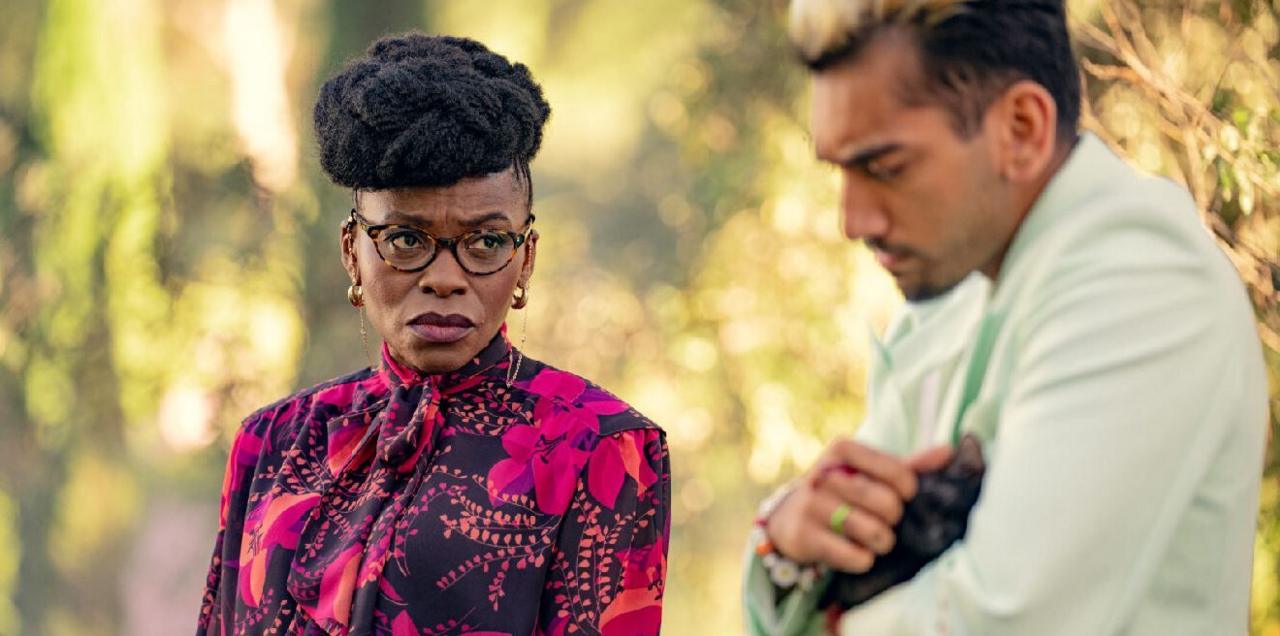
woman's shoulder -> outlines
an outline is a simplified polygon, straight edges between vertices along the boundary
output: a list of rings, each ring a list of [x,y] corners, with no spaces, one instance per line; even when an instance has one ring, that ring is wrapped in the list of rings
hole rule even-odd
[[[592,381],[581,376],[526,357],[523,368],[513,387],[526,391],[535,402],[545,401],[555,404],[561,409],[594,415],[599,424],[599,435],[603,437],[631,431],[652,431],[663,434],[661,427],[628,403]],[[535,405],[535,413],[540,409]]]
[[[296,391],[256,410],[245,418],[241,426],[240,434],[248,433],[260,437],[269,434],[273,437],[294,437],[305,422],[320,419],[326,420],[341,414],[367,407],[385,398],[385,385],[372,369],[367,368],[328,380]]]

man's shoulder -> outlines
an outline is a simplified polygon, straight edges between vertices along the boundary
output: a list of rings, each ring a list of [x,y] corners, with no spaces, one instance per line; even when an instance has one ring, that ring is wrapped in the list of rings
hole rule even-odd
[[[1084,287],[1097,290],[1093,297],[1104,300],[1108,288],[1123,286],[1135,293],[1175,291],[1189,303],[1216,302],[1236,303],[1244,297],[1240,277],[1206,227],[1193,199],[1183,187],[1169,180],[1128,171],[1115,177],[1063,213],[1044,234],[1014,277],[1014,284],[1026,287],[1023,301]]]
[[[1077,359],[1164,350],[1181,334],[1203,334],[1178,345],[1188,353],[1207,360],[1229,354],[1253,367],[1258,348],[1253,311],[1241,277],[1202,221],[1199,211],[1187,190],[1167,180],[1125,170],[1094,185],[1088,196],[1078,197],[1072,207],[1058,210],[1058,216],[1023,253],[1016,272],[998,282],[992,303],[998,315],[1001,334],[1019,359],[1047,349],[1070,350]]]

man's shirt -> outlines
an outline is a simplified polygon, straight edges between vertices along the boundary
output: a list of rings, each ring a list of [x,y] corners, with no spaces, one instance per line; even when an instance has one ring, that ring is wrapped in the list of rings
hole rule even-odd
[[[1252,549],[1267,418],[1266,378],[1253,313],[1237,273],[1206,231],[1187,192],[1168,181],[1139,175],[1095,137],[1086,134],[1022,222],[993,285],[971,280],[927,307],[909,307],[886,335],[872,366],[869,415],[858,435],[862,441],[900,455],[972,432],[982,439],[989,468],[966,537],[909,581],[844,615],[839,624],[844,634],[1242,634],[1247,628]],[[747,606],[749,628],[756,634],[820,633],[824,621],[814,608],[819,591],[791,594],[779,605],[759,563],[748,563]]]

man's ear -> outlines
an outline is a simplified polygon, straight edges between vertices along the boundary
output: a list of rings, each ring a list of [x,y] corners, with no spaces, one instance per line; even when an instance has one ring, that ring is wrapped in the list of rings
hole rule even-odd
[[[997,172],[1006,180],[1015,183],[1037,183],[1051,167],[1057,153],[1057,104],[1046,88],[1031,80],[1020,80],[1009,87],[988,110],[983,128],[993,145],[993,158]]]

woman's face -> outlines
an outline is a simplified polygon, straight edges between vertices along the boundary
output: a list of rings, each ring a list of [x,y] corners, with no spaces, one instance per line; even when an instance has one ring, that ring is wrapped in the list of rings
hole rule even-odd
[[[341,237],[343,263],[354,282],[362,286],[365,306],[371,323],[386,342],[395,360],[426,373],[441,373],[459,369],[481,351],[495,335],[505,319],[517,285],[526,287],[534,267],[537,236],[534,232],[503,269],[488,275],[473,275],[464,270],[450,249],[441,246],[427,268],[416,272],[400,272],[383,261],[367,233],[358,225],[346,224]],[[357,211],[369,225],[394,224],[412,226],[438,238],[454,238],[477,229],[523,232],[529,219],[526,188],[511,169],[441,187],[411,187],[357,193]]]

